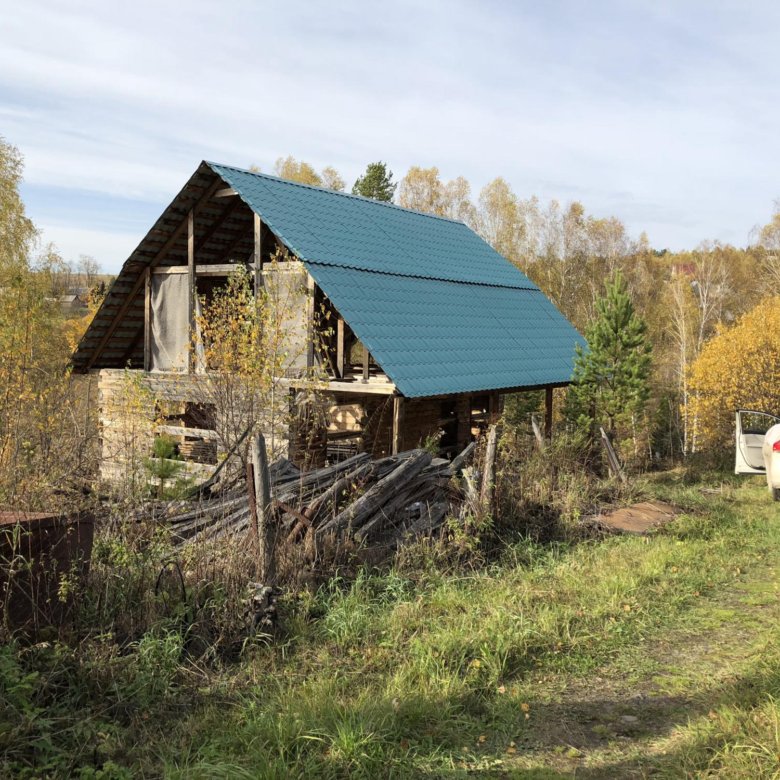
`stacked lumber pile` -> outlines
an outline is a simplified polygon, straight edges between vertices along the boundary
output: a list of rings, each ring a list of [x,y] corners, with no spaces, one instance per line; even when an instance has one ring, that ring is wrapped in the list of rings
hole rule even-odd
[[[426,451],[417,449],[376,460],[364,452],[325,468],[302,472],[284,458],[274,462],[269,469],[271,492],[270,512],[277,539],[293,543],[312,540],[318,545],[330,539],[341,541],[348,539],[360,545],[399,544],[404,538],[429,534],[441,526],[447,516],[458,511],[465,497],[451,478],[460,473],[473,455],[475,444],[471,444],[452,461],[434,457]],[[180,502],[167,508],[165,519],[171,530],[175,546],[182,546],[249,532],[254,520],[254,509],[247,491],[242,489],[184,504]]]

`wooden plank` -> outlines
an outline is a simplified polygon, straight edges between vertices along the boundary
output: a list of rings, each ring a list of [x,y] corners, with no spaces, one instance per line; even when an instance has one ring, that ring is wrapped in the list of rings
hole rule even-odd
[[[232,273],[239,267],[245,267],[252,271],[256,268],[253,263],[244,264],[240,263],[227,263],[223,264],[217,264],[195,265],[195,272],[196,276],[228,276]],[[151,273],[155,275],[161,275],[182,274],[189,273],[189,265],[180,265],[178,266],[170,266],[158,267],[151,269]]]
[[[365,383],[361,381],[359,382],[329,382],[321,387],[333,393],[345,393],[358,396],[365,395],[393,395],[396,391],[395,385],[391,382],[371,382]],[[293,387],[298,386],[305,387],[306,383],[302,381],[298,382],[292,379],[291,383]],[[320,387],[319,383],[316,387]]]
[[[495,485],[495,470],[497,451],[497,439],[498,425],[494,423],[490,427],[488,433],[481,487],[480,494],[480,506],[483,512],[492,515],[494,509]]]
[[[374,484],[333,519],[321,525],[316,532],[316,536],[321,538],[329,534],[358,528],[386,503],[388,498],[397,494],[427,466],[431,463],[432,455],[422,450],[415,450],[387,475]]]
[[[454,474],[461,470],[468,462],[476,449],[476,443],[471,441],[464,450],[454,457],[450,465],[450,471]]]
[[[114,316],[106,332],[93,352],[84,369],[88,370],[92,368],[116,330],[123,317],[133,303],[144,284],[145,278],[143,273],[139,273],[138,277],[126,298]],[[162,260],[187,228],[188,220],[184,219],[169,238],[151,259],[148,266],[153,268]],[[223,180],[216,176],[214,181],[201,195],[193,206],[191,210],[196,211],[199,207],[210,199]]]
[[[609,437],[604,428],[600,426],[599,430],[602,441],[606,451],[608,465],[612,473],[622,482],[626,483],[626,477],[621,466],[618,456]]]
[[[128,342],[128,345],[119,358],[119,363],[127,368],[131,368],[132,358],[136,351],[139,338],[142,338],[144,329],[143,320],[141,320],[140,325],[130,338]],[[106,349],[103,354],[109,359],[113,359],[115,355],[115,351]],[[144,357],[142,357],[139,369],[143,367],[143,363]],[[132,366],[135,370],[137,366]]]
[[[397,395],[393,397],[392,448],[392,454],[396,456],[402,449],[402,431],[404,407],[403,400],[403,396]]]
[[[145,271],[145,292],[144,315],[144,371],[149,371],[151,367],[151,277],[151,269],[147,267]]]
[[[161,424],[154,427],[157,433],[163,433],[172,436],[182,436],[196,438],[200,438],[206,440],[218,440],[218,435],[215,431],[206,429],[182,427],[174,425],[169,425]]]
[[[552,439],[553,417],[553,388],[549,386],[545,388],[545,436],[548,441]]]
[[[237,268],[242,267],[248,268],[251,272],[254,270],[254,264],[251,263],[246,265],[238,263],[230,263],[226,264],[220,264],[196,266],[195,271],[197,277],[227,277],[236,271]]]
[[[369,377],[369,352],[367,347],[363,344],[362,371],[362,383],[368,383]]]
[[[271,502],[271,485],[265,440],[262,433],[258,432],[252,441],[251,451],[254,470],[254,489],[259,559],[260,579],[266,585],[273,585],[275,578],[275,530],[273,526],[273,520]]]
[[[253,245],[253,262],[255,270],[254,277],[254,288],[255,296],[258,295],[262,282],[262,222],[258,213],[253,213],[254,244]]]
[[[307,369],[313,369],[315,362],[315,298],[316,286],[313,277],[307,273]]]
[[[232,187],[227,187],[218,190],[214,193],[214,197],[220,198],[225,197],[229,197],[234,196],[238,194]]]
[[[536,441],[537,445],[540,449],[544,449],[545,444],[545,440],[534,414],[531,414],[531,421],[532,431]]]
[[[209,241],[242,203],[240,198],[228,203],[228,204],[214,221],[205,233],[201,236],[196,245],[196,253],[199,254]]]
[[[345,325],[343,317],[338,316],[337,326],[336,365],[336,373],[339,379],[343,379],[344,375],[345,356],[344,351]]]
[[[188,228],[187,248],[188,266],[188,321],[189,325],[188,336],[188,370],[191,374],[194,370],[194,355],[195,319],[195,296],[196,292],[195,279],[195,250],[194,227],[194,211],[190,210],[187,220]]]

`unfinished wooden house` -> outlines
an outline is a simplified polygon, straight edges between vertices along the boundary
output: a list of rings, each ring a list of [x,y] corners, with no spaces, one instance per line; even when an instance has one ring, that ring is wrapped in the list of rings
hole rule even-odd
[[[96,373],[104,448],[120,443],[113,397],[120,380],[131,374],[155,396],[179,403],[176,413],[156,425],[177,436],[184,457],[212,464],[216,456],[210,411],[193,402],[192,388],[201,380],[191,344],[195,308],[240,264],[246,265],[258,285],[267,283],[271,259],[281,247],[286,250],[286,262],[273,264],[273,274],[299,273],[308,292],[295,298],[289,326],[310,344],[319,336],[314,311],[326,309],[330,313],[324,351],[306,347],[300,366],[302,371],[318,360],[324,381],[320,386],[331,412],[320,444],[334,456],[353,448],[388,453],[415,447],[435,435],[443,452],[461,449],[500,408],[504,394],[533,389],[547,389],[549,427],[552,389],[570,382],[575,347],[582,338],[535,284],[463,223],[347,194],[203,161],[126,262],[73,356],[74,371]],[[121,462],[105,451],[105,476]]]

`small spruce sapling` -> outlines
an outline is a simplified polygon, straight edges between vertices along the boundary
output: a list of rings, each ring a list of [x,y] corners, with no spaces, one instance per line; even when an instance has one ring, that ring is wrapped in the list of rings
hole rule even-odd
[[[181,472],[184,465],[183,460],[177,451],[175,443],[169,436],[159,436],[154,439],[152,451],[152,457],[144,459],[144,465],[154,483],[150,486],[150,490],[159,500],[167,496],[166,483],[177,478]]]

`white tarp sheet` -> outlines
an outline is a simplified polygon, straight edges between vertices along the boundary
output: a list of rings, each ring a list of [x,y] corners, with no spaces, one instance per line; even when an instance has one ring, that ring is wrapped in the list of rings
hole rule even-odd
[[[170,274],[151,274],[151,353],[150,368],[154,371],[187,371],[189,348],[189,306],[188,301],[189,283],[187,274],[174,273]]]

